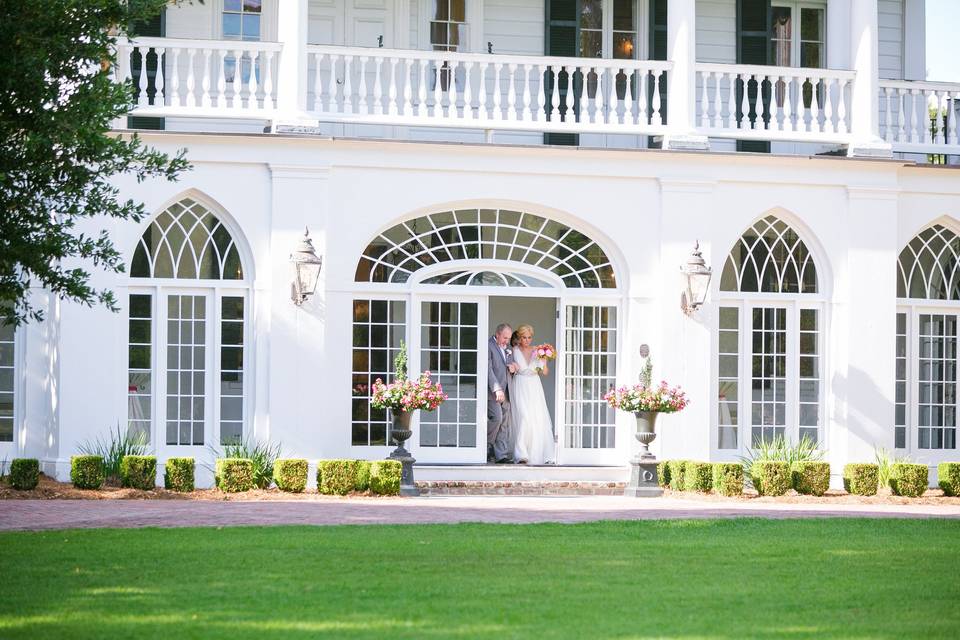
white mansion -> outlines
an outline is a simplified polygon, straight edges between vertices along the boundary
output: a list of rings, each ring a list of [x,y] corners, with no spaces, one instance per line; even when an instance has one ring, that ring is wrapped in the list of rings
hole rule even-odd
[[[388,375],[401,340],[409,347],[410,369],[433,371],[451,397],[438,411],[416,415],[409,447],[425,472],[485,461],[487,339],[498,322],[533,324],[537,341],[556,343],[561,355],[544,381],[566,478],[603,466],[623,475],[636,446],[634,417],[609,410],[601,398],[611,386],[638,381],[641,345],[649,345],[656,378],[683,385],[692,402],[684,412],[660,418],[653,449],[659,457],[736,461],[758,438],[812,436],[822,445],[836,475],[845,461],[871,461],[878,446],[929,464],[960,458],[957,446],[960,285],[960,85],[925,82],[924,0],[210,0],[174,7],[133,42],[120,42],[116,74],[133,80],[136,104],[117,130],[133,129],[160,150],[186,149],[193,168],[176,183],[120,181],[121,194],[144,201],[153,216],[141,223],[111,224],[108,232],[126,256],[126,274],[94,276],[123,300],[122,313],[76,306],[35,291],[48,320],[0,333],[0,458],[38,457],[45,472],[65,478],[78,445],[122,424],[146,434],[160,461],[185,454],[209,461],[218,446],[244,437],[281,443],[286,455],[310,458],[385,458],[389,416],[368,406],[371,381]],[[306,229],[323,264],[316,292],[297,305],[291,298],[291,259]],[[682,268],[697,242],[713,274],[704,304],[690,313],[681,308]]]

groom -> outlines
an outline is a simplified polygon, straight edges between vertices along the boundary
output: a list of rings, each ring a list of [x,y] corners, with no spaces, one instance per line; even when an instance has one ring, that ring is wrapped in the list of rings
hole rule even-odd
[[[488,375],[487,436],[488,462],[505,463],[512,463],[512,440],[511,436],[508,379],[516,370],[517,366],[514,362],[512,351],[509,344],[513,329],[508,324],[498,324],[495,333],[488,341]]]

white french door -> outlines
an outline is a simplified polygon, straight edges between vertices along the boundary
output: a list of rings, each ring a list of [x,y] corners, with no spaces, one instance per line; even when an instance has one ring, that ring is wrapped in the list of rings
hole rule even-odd
[[[414,296],[411,312],[411,342],[409,353],[411,378],[426,370],[431,372],[433,380],[441,383],[448,398],[435,412],[418,411],[415,415],[418,422],[408,446],[419,463],[453,463],[484,462],[486,454],[486,417],[487,351],[485,347],[488,332],[487,321],[487,298],[477,296],[438,296],[424,297]]]
[[[562,342],[559,346],[558,379],[562,381],[562,393],[558,395],[558,436],[560,447],[559,462],[563,464],[618,464],[617,449],[618,440],[615,411],[603,400],[603,396],[616,385],[618,342],[618,309],[617,305],[566,303],[560,315]]]

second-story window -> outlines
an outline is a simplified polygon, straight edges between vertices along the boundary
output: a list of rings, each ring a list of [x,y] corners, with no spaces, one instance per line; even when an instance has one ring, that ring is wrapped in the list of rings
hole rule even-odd
[[[430,42],[433,49],[437,51],[457,51],[467,44],[466,0],[433,0],[432,18],[430,24]]]
[[[775,2],[771,8],[771,18],[770,63],[777,66],[794,67],[823,68],[825,64],[825,8],[822,3],[794,2]]]
[[[224,0],[222,18],[222,36],[224,40],[259,41],[261,37],[262,0]],[[224,59],[226,83],[233,82],[236,68],[236,59],[233,55]],[[241,79],[244,83],[248,82],[250,71],[250,58],[244,53],[241,62]]]
[[[636,57],[637,35],[636,8],[635,0],[581,0],[579,4],[578,22],[579,26],[578,57],[599,58],[632,59]]]

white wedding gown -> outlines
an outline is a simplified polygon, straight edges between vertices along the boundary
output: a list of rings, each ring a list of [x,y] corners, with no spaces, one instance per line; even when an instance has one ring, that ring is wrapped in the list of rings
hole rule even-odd
[[[512,379],[511,398],[511,414],[516,440],[514,455],[514,461],[526,460],[530,464],[546,464],[555,462],[555,447],[551,419],[548,411],[540,375],[536,372],[536,367],[544,363],[536,358],[529,364],[519,348],[515,348],[513,353],[515,362],[519,367]]]

